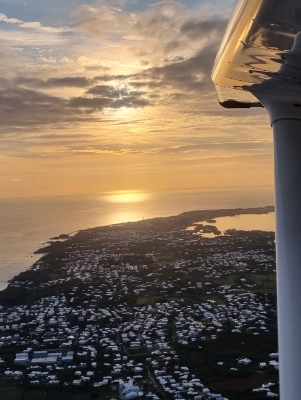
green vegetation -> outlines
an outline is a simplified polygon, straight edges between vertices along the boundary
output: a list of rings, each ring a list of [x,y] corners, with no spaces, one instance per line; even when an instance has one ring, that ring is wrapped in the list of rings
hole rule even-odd
[[[20,387],[19,384],[14,381],[0,381],[0,391],[1,397],[2,399],[13,400],[21,400],[23,391]]]
[[[72,387],[63,389],[50,387],[43,390],[34,387],[29,390],[22,390],[17,382],[11,381],[13,382],[0,382],[0,389],[1,397],[5,400],[68,400],[90,400],[97,399],[102,400],[114,398],[118,400],[120,399],[118,390],[114,390],[110,387],[96,388]]]
[[[212,280],[216,284],[235,285],[240,286],[242,283],[241,279],[245,279],[245,283],[251,286],[257,285],[253,287],[249,287],[249,291],[253,292],[262,293],[276,293],[276,275],[267,273],[267,274],[250,273],[248,270],[246,273],[241,272],[236,274],[225,275],[221,278]]]

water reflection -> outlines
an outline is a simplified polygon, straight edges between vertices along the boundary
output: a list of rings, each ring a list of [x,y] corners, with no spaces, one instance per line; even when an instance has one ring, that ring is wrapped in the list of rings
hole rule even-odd
[[[106,222],[110,225],[113,224],[117,224],[121,221],[128,222],[138,221],[143,219],[144,217],[142,213],[143,212],[132,210],[128,210],[126,211],[122,211],[111,213],[108,217],[108,221]]]
[[[225,217],[216,218],[216,223],[214,224],[223,234],[227,229],[248,230],[275,231],[275,212],[265,214],[244,214],[235,216]]]
[[[145,201],[149,199],[150,195],[149,193],[143,191],[133,190],[117,190],[119,191],[114,191],[112,192],[108,195],[104,197],[105,200],[111,203],[133,203]]]
[[[202,233],[202,237],[209,238],[214,238],[217,236],[215,234],[211,233]]]
[[[243,190],[239,188],[198,190],[184,191],[173,191],[153,192],[140,190],[130,191],[135,193],[135,198],[141,200],[137,202],[111,202],[109,196],[118,194],[125,195],[129,191],[98,193],[91,195],[80,195],[58,196],[6,199],[0,199],[0,278],[0,289],[2,281],[6,285],[7,280],[26,269],[36,260],[33,251],[45,246],[44,242],[63,233],[73,233],[79,230],[100,226],[136,220],[177,215],[183,212],[200,209],[219,209],[259,207],[268,204],[273,204],[273,188],[253,188]],[[128,201],[132,197],[127,197]]]
[[[221,234],[225,234],[225,231],[232,229],[247,231],[258,230],[267,231],[271,232],[271,231],[275,232],[275,214],[276,213],[272,212],[267,214],[243,214],[235,216],[219,217],[214,219],[212,222],[210,221],[196,223],[192,226],[188,227],[187,230],[194,231],[196,235],[200,235],[207,238],[213,238],[217,237],[217,229]],[[205,232],[201,231],[203,230],[198,227],[203,225],[207,228]],[[210,232],[210,226],[217,228],[214,232]]]

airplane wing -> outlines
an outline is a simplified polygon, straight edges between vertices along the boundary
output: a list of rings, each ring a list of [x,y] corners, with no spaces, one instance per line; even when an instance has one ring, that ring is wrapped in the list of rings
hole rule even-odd
[[[262,106],[258,99],[249,91],[250,87],[261,83],[278,73],[281,66],[285,61],[287,53],[292,49],[296,35],[301,31],[301,0],[239,0],[236,6],[217,55],[213,69],[212,78],[216,86],[219,101],[221,105],[227,108],[235,108],[258,107]]]

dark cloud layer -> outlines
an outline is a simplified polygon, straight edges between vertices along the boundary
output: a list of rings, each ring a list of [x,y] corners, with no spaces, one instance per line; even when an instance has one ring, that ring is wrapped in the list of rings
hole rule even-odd
[[[42,82],[40,87],[50,87],[48,88],[55,87],[74,87],[81,88],[86,87],[90,85],[90,81],[85,77],[65,77],[63,78],[53,78],[49,79],[43,83]]]
[[[178,89],[180,88],[186,90],[204,90],[212,87],[210,76],[218,45],[216,42],[206,46],[194,56],[186,60],[161,67],[156,67],[149,70],[145,73],[151,78],[160,79],[163,84],[170,84],[175,85]]]
[[[145,107],[150,104],[148,100],[143,99],[132,96],[128,96],[118,99],[111,98],[105,97],[96,97],[92,98],[84,97],[74,97],[68,102],[68,106],[72,108],[86,109],[90,112],[102,110],[105,108],[111,108],[116,109],[124,107],[131,108]]]
[[[116,109],[124,107],[132,108],[143,107],[150,105],[150,101],[143,97],[145,93],[125,88],[115,88],[110,85],[98,85],[86,91],[84,95],[75,97],[68,99],[61,97],[51,95],[40,90],[26,87],[23,85],[36,87],[40,85],[40,80],[20,79],[18,85],[13,81],[2,80],[2,88],[0,91],[0,108],[1,130],[5,131],[7,127],[25,127],[39,125],[53,125],[63,122],[73,122],[85,119],[85,114],[90,114],[96,111],[100,111],[106,108]],[[48,80],[52,83],[66,85],[64,84],[85,83],[85,79],[75,81],[73,78]]]
[[[83,88],[87,87],[91,84],[90,80],[83,76],[71,77],[73,76],[67,77],[57,78],[51,78],[47,80],[32,78],[21,77],[16,80],[16,83],[23,86],[47,89],[56,88],[62,88],[66,87],[73,88],[71,87],[78,88]]]

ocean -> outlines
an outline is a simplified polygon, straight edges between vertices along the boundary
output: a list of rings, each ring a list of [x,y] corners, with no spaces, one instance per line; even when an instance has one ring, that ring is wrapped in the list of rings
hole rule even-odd
[[[81,195],[13,198],[0,199],[0,291],[5,288],[9,279],[30,267],[39,257],[33,254],[37,249],[42,248],[46,241],[53,237],[65,233],[73,233],[83,229],[123,222],[175,215],[187,211],[206,209],[213,209],[258,207],[274,204],[273,188],[245,188],[243,189],[217,189],[176,191],[159,191],[155,192],[142,190],[130,191],[119,191]],[[241,229],[253,229],[271,230],[273,227],[274,215],[268,217],[257,216],[251,220],[240,217],[234,220],[222,220],[222,229],[234,228]]]

